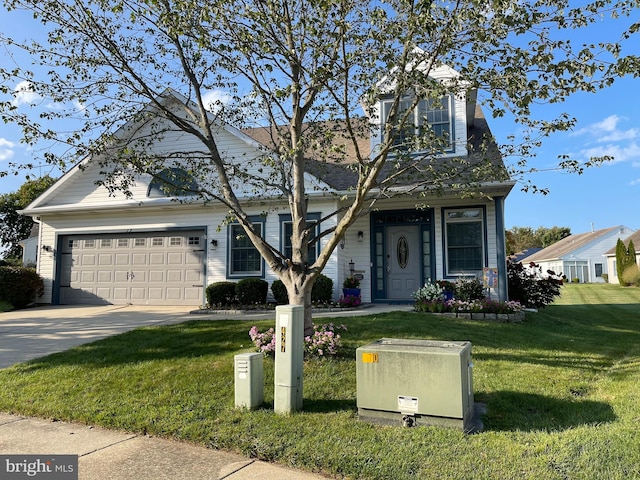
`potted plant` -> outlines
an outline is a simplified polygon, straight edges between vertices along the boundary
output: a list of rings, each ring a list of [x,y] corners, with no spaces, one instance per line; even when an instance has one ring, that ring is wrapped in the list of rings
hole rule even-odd
[[[359,297],[361,293],[360,286],[360,280],[352,275],[344,279],[343,286],[343,293],[344,297],[351,296]]]
[[[453,299],[455,295],[455,291],[456,287],[455,283],[447,280],[442,279],[435,282],[442,288],[444,300],[448,301]]]

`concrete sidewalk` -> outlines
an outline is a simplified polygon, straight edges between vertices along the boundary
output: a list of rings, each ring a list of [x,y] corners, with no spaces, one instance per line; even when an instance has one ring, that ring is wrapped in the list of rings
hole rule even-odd
[[[265,462],[248,459],[239,455],[214,450],[177,441],[130,434],[77,424],[22,417],[0,413],[0,454],[35,455],[49,456],[62,455],[78,455],[78,468],[77,477],[69,475],[80,480],[215,480],[319,480],[327,477],[274,465]],[[0,465],[0,478],[4,478],[4,465]]]

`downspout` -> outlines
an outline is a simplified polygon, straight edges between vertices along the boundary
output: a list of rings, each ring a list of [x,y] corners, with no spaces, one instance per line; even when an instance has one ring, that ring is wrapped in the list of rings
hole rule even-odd
[[[498,296],[499,301],[508,301],[508,296],[507,264],[506,262],[506,244],[504,218],[504,197],[494,197],[495,212],[496,220],[496,245],[498,276]]]

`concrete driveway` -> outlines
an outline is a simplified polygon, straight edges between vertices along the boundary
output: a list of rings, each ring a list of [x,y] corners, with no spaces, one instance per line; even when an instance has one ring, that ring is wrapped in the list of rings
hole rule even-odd
[[[178,323],[200,317],[189,314],[189,307],[167,307],[115,305],[105,306],[44,306],[10,312],[0,313],[0,368],[5,368],[9,366],[53,353],[63,351],[78,345],[91,342],[143,326],[165,325]]]

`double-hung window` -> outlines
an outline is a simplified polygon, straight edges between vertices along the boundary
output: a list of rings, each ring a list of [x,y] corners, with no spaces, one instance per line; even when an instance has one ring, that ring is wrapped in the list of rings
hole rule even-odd
[[[260,254],[251,241],[242,226],[238,223],[233,223],[228,226],[228,257],[228,277],[262,277],[264,274],[264,263]],[[264,231],[264,217],[251,217],[250,219],[257,233],[262,236]]]
[[[292,244],[291,239],[293,231],[293,226],[290,214],[280,214],[281,250],[287,258],[292,259]],[[320,213],[308,213],[307,218],[308,226],[311,226],[311,233],[310,238],[317,236],[319,232],[319,227]],[[308,264],[313,264],[317,258],[320,246],[320,242],[319,241],[309,246],[308,255]]]
[[[466,208],[464,209],[450,209],[444,210],[444,217],[446,260],[446,275],[455,275],[482,271],[484,264],[485,237],[484,232],[484,219],[483,208]]]
[[[451,150],[453,146],[453,103],[451,95],[447,95],[437,99],[419,100],[407,117],[402,126],[394,127],[394,145],[403,150],[408,150],[418,137],[425,137],[430,131],[442,142],[439,146],[445,150]],[[399,104],[395,122],[399,125],[414,103],[414,98],[406,97],[401,100]],[[393,103],[392,100],[382,100],[382,117],[387,124]]]

